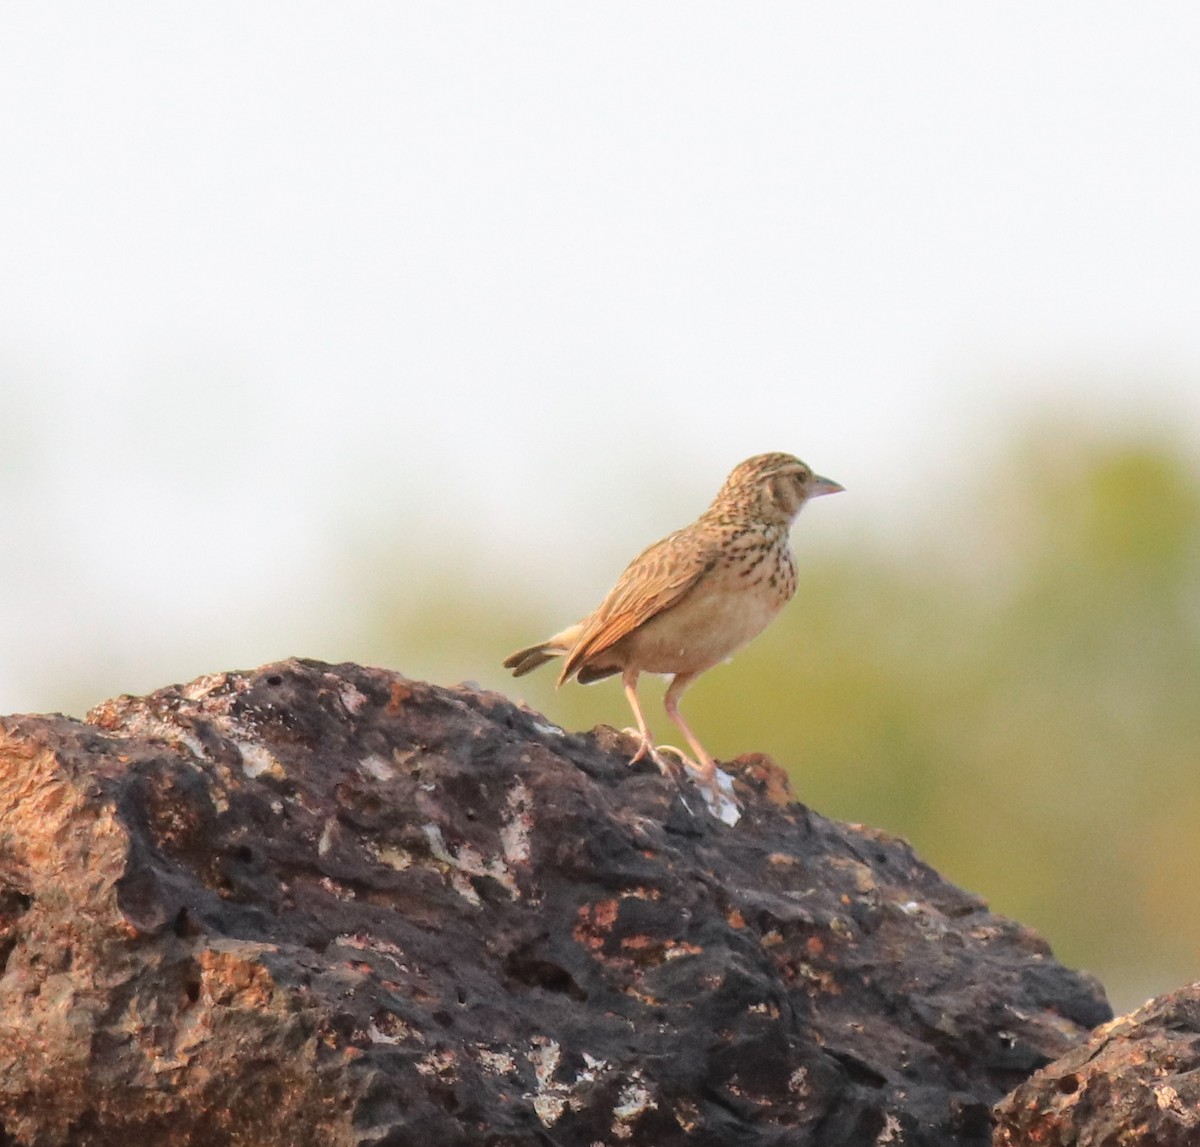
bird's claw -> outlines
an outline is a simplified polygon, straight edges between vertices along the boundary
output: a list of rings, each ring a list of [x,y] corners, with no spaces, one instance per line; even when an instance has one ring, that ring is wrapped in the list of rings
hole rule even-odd
[[[669,745],[661,745],[652,750],[653,759],[663,774],[668,776],[677,777],[681,775],[681,767],[683,772],[691,773],[695,766],[694,762],[678,747]]]
[[[654,759],[655,750],[649,735],[643,733],[639,730],[631,728],[626,728],[621,731],[626,735],[638,739],[638,746],[629,763],[634,764],[648,757]]]
[[[679,776],[679,762],[686,769],[691,770],[696,766],[682,751],[673,746],[655,746],[648,735],[643,735],[638,729],[626,728],[621,731],[628,736],[638,739],[638,747],[629,761],[631,765],[647,759],[653,762],[665,776]],[[668,756],[664,756],[664,752],[678,758],[678,764]]]
[[[638,747],[630,761],[630,765],[649,757],[664,775],[678,780],[682,772],[695,782],[712,814],[727,824],[736,824],[742,812],[732,794],[732,780],[728,775],[720,771],[713,760],[695,761],[677,746],[665,745],[656,746],[638,730],[630,728],[622,731],[638,740]]]

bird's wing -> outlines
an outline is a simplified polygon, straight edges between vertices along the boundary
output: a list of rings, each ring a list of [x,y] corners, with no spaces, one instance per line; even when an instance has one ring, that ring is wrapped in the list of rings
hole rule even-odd
[[[719,551],[718,542],[705,543],[698,540],[694,530],[680,530],[651,545],[632,561],[599,607],[585,621],[574,646],[564,663],[559,683],[564,682],[585,663],[655,616],[677,604],[715,565]]]

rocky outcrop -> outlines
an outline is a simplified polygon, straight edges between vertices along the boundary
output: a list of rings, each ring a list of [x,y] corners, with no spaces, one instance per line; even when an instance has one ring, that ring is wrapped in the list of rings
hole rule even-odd
[[[1111,1013],[1096,982],[1057,965],[1042,940],[941,878],[896,837],[828,820],[791,800],[783,774],[762,756],[731,764],[743,818],[733,827],[714,819],[691,784],[627,762],[633,743],[612,729],[571,735],[495,693],[427,686],[386,671],[293,661],[101,704],[84,722],[53,716],[7,718],[0,733],[0,1144],[37,1145],[524,1145],[980,1145],[990,1142],[992,1104],[1040,1067],[1069,1051]]]
[[[1138,1010],[1099,1029],[1092,1039],[1034,1075],[998,1106],[997,1147],[1023,1147],[1029,1143],[1065,1147],[1152,1147],[1196,1147],[1200,1142],[1200,986],[1195,984],[1150,1001]]]

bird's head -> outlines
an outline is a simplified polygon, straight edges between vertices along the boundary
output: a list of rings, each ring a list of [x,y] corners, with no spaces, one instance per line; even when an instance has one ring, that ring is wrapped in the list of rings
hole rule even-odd
[[[767,453],[751,457],[734,468],[711,507],[726,512],[748,514],[765,521],[789,524],[809,498],[844,490],[840,484],[815,474],[805,463],[791,455],[783,453]]]

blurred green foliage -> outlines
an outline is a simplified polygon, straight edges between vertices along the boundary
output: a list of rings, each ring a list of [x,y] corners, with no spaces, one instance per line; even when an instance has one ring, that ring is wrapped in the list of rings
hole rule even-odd
[[[789,769],[800,798],[828,815],[874,824],[906,837],[943,873],[1044,934],[1064,961],[1099,973],[1119,1009],[1197,976],[1200,940],[1200,738],[1200,477],[1182,449],[1165,440],[1090,439],[1046,431],[1012,453],[954,519],[897,553],[868,546],[822,554],[803,544],[804,519],[796,527],[802,573],[799,594],[778,622],[731,663],[706,675],[688,694],[683,706],[701,737],[718,758],[764,750]],[[362,588],[370,637],[361,654],[412,673],[470,678],[526,701],[566,728],[632,723],[617,682],[554,691],[552,667],[515,682],[498,665],[511,650],[545,636],[574,618],[537,613],[537,591],[443,570],[427,586],[397,586],[383,577]],[[678,741],[647,682],[647,711],[661,740]],[[581,613],[608,588],[598,582],[580,601]]]

